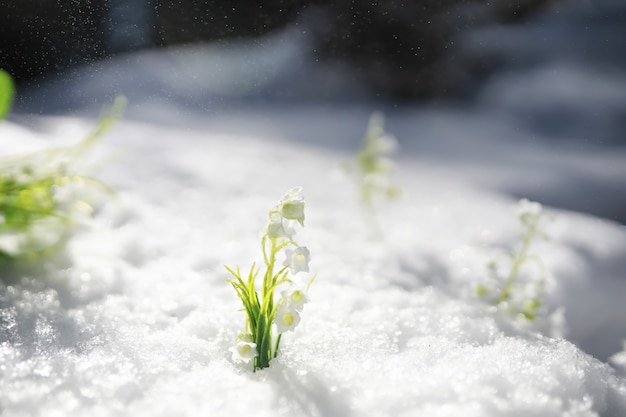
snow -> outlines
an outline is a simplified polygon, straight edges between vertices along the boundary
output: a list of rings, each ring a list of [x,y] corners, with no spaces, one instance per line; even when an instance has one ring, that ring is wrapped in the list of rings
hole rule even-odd
[[[296,107],[290,102],[251,103],[208,100],[203,110],[184,103],[180,83],[170,88],[179,98],[147,97],[131,84],[125,86],[131,105],[127,115],[94,147],[82,168],[115,189],[118,197],[102,204],[91,226],[79,230],[59,253],[35,262],[1,266],[0,299],[0,411],[7,416],[127,415],[140,416],[199,415],[312,416],[626,416],[626,257],[626,233],[616,221],[575,211],[578,207],[595,210],[623,207],[624,150],[572,142],[556,148],[512,113],[498,112],[485,101],[473,113],[461,108],[383,108],[388,128],[400,141],[396,180],[403,190],[400,200],[375,205],[380,234],[373,232],[359,203],[354,181],[339,168],[355,152],[374,103],[323,105],[315,101]],[[247,267],[261,256],[259,239],[268,211],[288,188],[301,184],[307,202],[305,227],[298,231],[299,240],[311,250],[311,271],[318,273],[299,327],[283,336],[281,352],[270,368],[252,374],[250,367],[232,362],[229,351],[244,323],[240,302],[227,282],[226,264]],[[516,196],[528,196],[544,203],[547,214],[544,230],[551,237],[532,246],[548,270],[540,316],[531,323],[489,306],[476,296],[475,286],[487,280],[487,263],[517,244]],[[77,142],[94,122],[84,114],[39,117],[19,115],[0,124],[3,155]],[[67,93],[95,97],[118,84],[108,78],[126,74],[133,80],[151,76],[173,77],[168,52],[128,55],[95,74],[85,75]],[[199,100],[206,90],[184,90]],[[124,65],[150,62],[139,70]]]
[[[552,239],[536,247],[553,275],[545,293],[545,314],[532,326],[517,325],[508,314],[494,312],[473,295],[473,286],[485,277],[485,264],[503,248],[515,243],[516,223],[513,199],[435,176],[418,164],[400,162],[397,177],[404,190],[403,199],[377,208],[385,239],[372,238],[361,215],[353,182],[337,168],[349,154],[285,141],[216,135],[123,121],[92,151],[101,158],[121,154],[102,168],[97,176],[118,191],[120,199],[105,206],[92,227],[74,236],[64,252],[38,265],[37,271],[26,265],[14,272],[22,281],[2,288],[2,409],[9,415],[172,415],[241,415],[450,415],[462,412],[468,415],[618,415],[626,411],[626,385],[603,360],[621,350],[626,333],[623,272],[626,235],[611,221],[550,209],[553,219],[546,228]],[[252,374],[248,368],[232,363],[228,351],[243,323],[238,300],[226,282],[225,264],[246,266],[260,256],[258,236],[267,211],[284,191],[296,183],[305,187],[308,220],[302,232],[312,254],[311,268],[319,273],[300,326],[284,338],[282,354],[270,369]],[[55,120],[57,135],[86,123],[70,119]],[[550,317],[561,308],[565,310],[560,321]],[[2,132],[16,128],[5,122]]]

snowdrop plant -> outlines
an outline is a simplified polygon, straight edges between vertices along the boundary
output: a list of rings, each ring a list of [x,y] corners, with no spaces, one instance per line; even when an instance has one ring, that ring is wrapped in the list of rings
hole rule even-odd
[[[345,163],[345,168],[350,172],[354,172],[358,178],[361,203],[370,208],[375,196],[382,196],[391,199],[396,198],[399,194],[399,188],[391,183],[391,175],[394,169],[394,164],[390,157],[398,147],[395,138],[385,133],[383,126],[383,116],[379,113],[374,113],[371,117],[359,151],[354,159]]]
[[[235,345],[229,349],[235,362],[252,362],[253,371],[269,367],[271,360],[278,355],[282,334],[292,330],[300,323],[300,314],[308,298],[307,292],[315,277],[311,278],[306,286],[296,279],[296,275],[309,272],[310,252],[305,246],[301,246],[294,240],[296,225],[304,226],[305,216],[304,212],[305,202],[299,186],[288,191],[269,212],[268,221],[261,238],[261,245],[263,257],[263,266],[252,265],[247,275],[242,275],[239,265],[234,269],[225,267],[232,276],[229,281],[241,300],[246,317],[245,330],[239,336]],[[282,255],[285,259],[280,263]]]
[[[489,286],[480,284],[476,289],[479,296],[488,298],[498,307],[504,306],[514,313],[519,314],[529,320],[534,320],[541,305],[543,275],[544,267],[540,257],[531,253],[531,247],[537,238],[548,239],[547,235],[540,229],[540,224],[544,215],[542,207],[539,203],[530,201],[526,199],[521,199],[516,208],[520,224],[518,233],[520,244],[518,249],[502,254],[500,258],[489,263],[487,267],[492,280]],[[523,283],[520,282],[520,271],[530,262],[536,263],[542,275],[537,280]],[[505,260],[508,265],[503,275],[501,265],[501,259]]]
[[[0,258],[11,259],[26,255],[34,255],[59,244],[73,226],[82,219],[91,215],[92,207],[89,198],[82,197],[86,193],[76,192],[82,189],[94,189],[111,193],[110,189],[100,182],[92,178],[71,172],[71,166],[110,126],[122,111],[124,99],[119,97],[108,112],[101,118],[94,131],[85,139],[76,145],[40,151],[18,156],[0,158]]]

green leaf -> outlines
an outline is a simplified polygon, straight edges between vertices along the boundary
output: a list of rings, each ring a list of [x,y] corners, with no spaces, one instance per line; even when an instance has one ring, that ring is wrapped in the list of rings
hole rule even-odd
[[[11,107],[13,100],[15,90],[14,85],[12,78],[9,73],[5,71],[0,69],[0,120],[2,120],[9,111]]]
[[[261,369],[265,368],[269,366],[269,362],[264,348],[266,332],[266,328],[265,317],[262,315],[258,316],[257,331],[255,342],[257,344],[258,360],[259,361],[258,366]]]

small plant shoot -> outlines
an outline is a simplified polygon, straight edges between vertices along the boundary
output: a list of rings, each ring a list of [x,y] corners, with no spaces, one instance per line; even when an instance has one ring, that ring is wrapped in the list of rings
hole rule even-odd
[[[81,219],[90,217],[93,209],[90,199],[86,197],[86,190],[94,189],[108,193],[112,193],[108,187],[93,178],[71,172],[71,166],[111,125],[119,116],[124,105],[124,98],[118,98],[110,110],[102,116],[93,132],[77,145],[40,151],[18,156],[0,158],[0,258],[9,259],[25,256],[33,256],[51,249],[59,245],[75,225],[79,224]]]
[[[390,158],[397,148],[397,142],[393,137],[385,133],[383,126],[383,118],[381,114],[375,112],[370,118],[367,130],[363,139],[361,147],[355,158],[345,163],[346,169],[356,175],[359,183],[360,200],[365,206],[370,207],[377,196],[393,199],[399,195],[399,188],[391,183],[391,175],[394,169],[394,163]]]
[[[519,249],[514,251],[504,253],[498,258],[491,262],[487,266],[491,280],[487,285],[479,285],[476,290],[478,295],[488,300],[498,307],[503,307],[514,314],[518,314],[529,320],[534,320],[541,305],[541,299],[545,274],[545,269],[540,257],[531,253],[531,247],[537,238],[548,239],[547,235],[540,229],[540,224],[544,215],[541,204],[523,199],[518,202],[517,211],[520,224],[518,233],[520,241]],[[529,269],[527,275],[534,273],[538,275],[534,279],[520,280],[523,267]],[[535,264],[536,268],[530,268],[530,263]]]
[[[240,268],[233,269],[225,266],[232,276],[229,280],[242,302],[246,318],[245,331],[240,334],[236,344],[230,348],[234,362],[252,362],[253,371],[269,367],[270,361],[278,355],[282,334],[295,328],[300,321],[300,314],[308,298],[307,292],[315,277],[311,278],[305,286],[295,275],[309,272],[310,253],[307,248],[298,244],[294,239],[296,225],[304,226],[304,210],[305,202],[301,194],[301,188],[297,187],[288,191],[281,199],[278,204],[269,211],[267,224],[261,239],[261,245],[263,257],[263,266],[253,264],[247,274],[242,275]],[[280,263],[279,255],[284,262]]]

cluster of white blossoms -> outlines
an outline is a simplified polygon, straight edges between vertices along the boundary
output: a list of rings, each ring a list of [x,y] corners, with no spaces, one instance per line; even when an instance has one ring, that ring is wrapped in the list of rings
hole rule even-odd
[[[279,307],[276,312],[274,320],[279,334],[292,330],[300,323],[300,314],[305,304],[308,300],[305,288],[299,284],[293,282],[288,290],[282,292],[280,301],[279,302]]]
[[[305,202],[301,194],[302,187],[295,187],[287,192],[280,200],[279,204],[270,211],[270,220],[267,227],[268,237],[278,239],[288,239],[292,245],[285,248],[285,258],[283,266],[288,268],[293,275],[303,272],[309,272],[310,253],[307,247],[298,245],[293,240],[296,222],[303,226],[305,218],[304,212]],[[304,286],[295,282],[291,282],[289,289],[282,292],[274,318],[278,333],[281,334],[294,329],[300,323],[300,313],[308,299]],[[277,233],[270,235],[270,231]]]
[[[301,194],[302,187],[294,187],[286,193],[275,207],[270,210],[269,215],[269,219],[265,232],[268,237],[273,240],[283,238],[291,240],[295,234],[295,227],[296,222],[304,226],[305,215],[304,213],[305,201]]]
[[[301,319],[300,315],[307,300],[307,290],[312,280],[305,286],[301,284],[296,275],[309,272],[310,253],[307,247],[298,245],[294,239],[297,224],[304,227],[305,213],[304,215],[305,201],[301,194],[301,187],[295,187],[287,192],[269,212],[269,217],[261,242],[265,267],[260,295],[255,286],[255,278],[261,270],[251,269],[246,283],[241,277],[239,272],[227,268],[236,279],[230,280],[242,301],[247,315],[246,332],[239,336],[236,345],[230,348],[233,360],[237,362],[246,362],[254,361],[254,370],[269,367],[269,361],[277,355],[281,336],[285,332],[293,330],[299,323]],[[276,300],[274,295],[276,288],[287,286]],[[277,264],[277,255],[282,252],[285,256],[281,266]],[[278,336],[274,341],[273,328]]]

